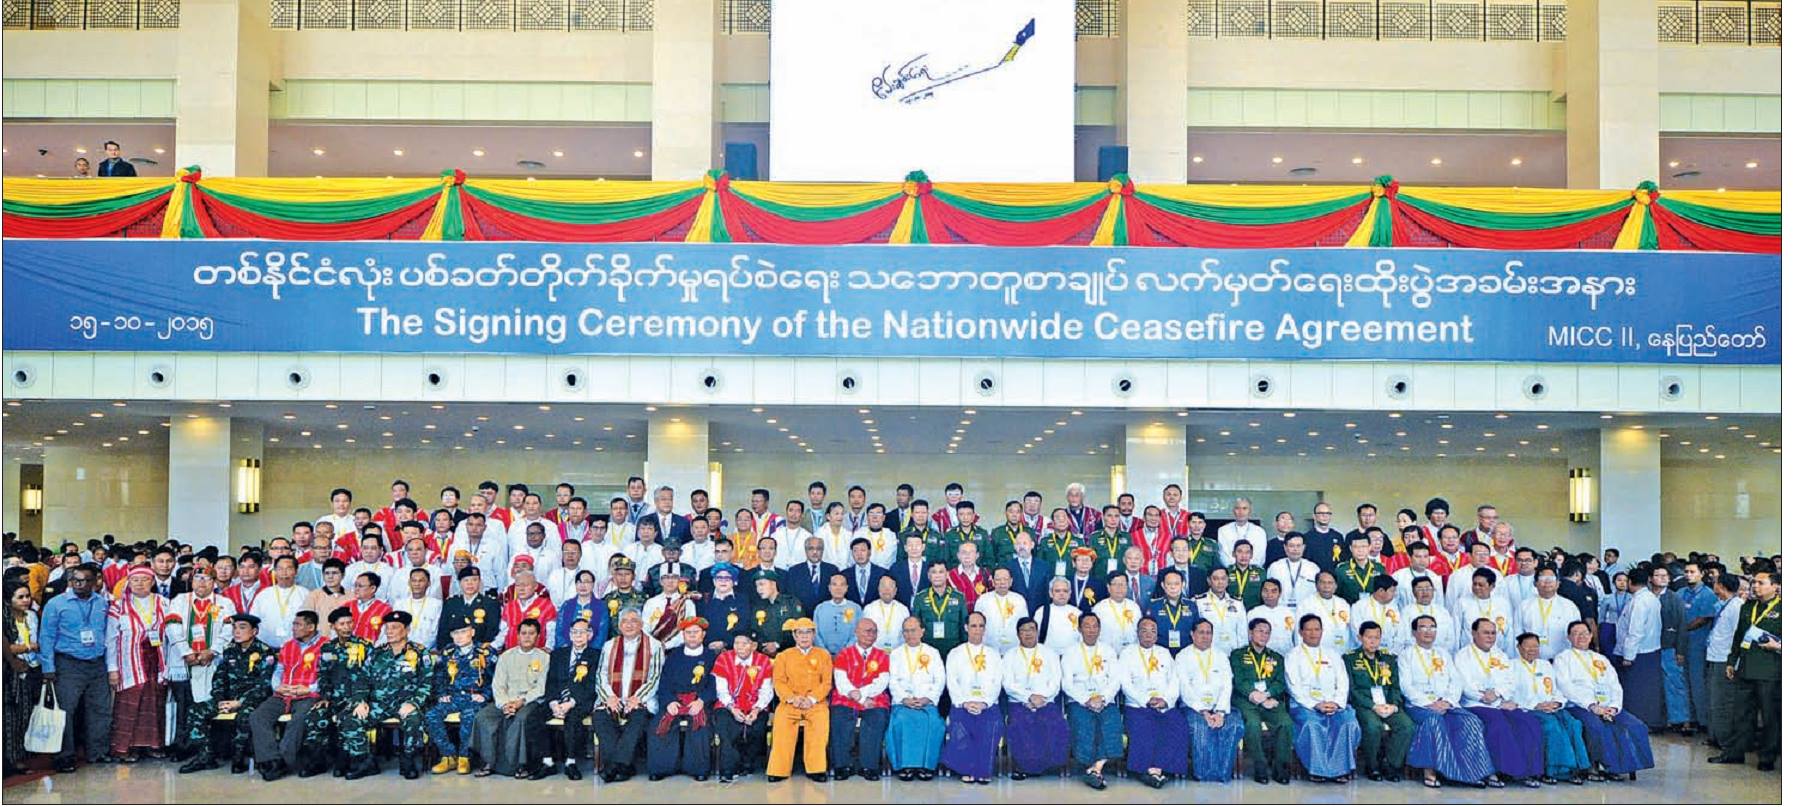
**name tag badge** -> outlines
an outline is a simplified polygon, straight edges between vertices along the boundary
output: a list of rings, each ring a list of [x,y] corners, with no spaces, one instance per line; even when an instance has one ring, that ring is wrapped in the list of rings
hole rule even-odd
[[[1267,682],[1258,680],[1254,684],[1255,691],[1266,693],[1267,691]]]
[[[1209,696],[1200,702],[1200,711],[1216,711],[1216,698]]]
[[[1061,561],[1056,562],[1056,576],[1061,577],[1067,577],[1066,562]]]
[[[1180,644],[1180,636],[1178,630],[1170,631],[1169,638],[1169,647],[1171,650],[1179,648]]]
[[[156,648],[161,647],[162,641],[159,635],[152,633],[146,636],[149,647]]]
[[[79,632],[79,641],[85,645],[91,645],[96,643],[96,635],[94,631],[90,629],[84,629]]]
[[[978,699],[983,698],[983,690],[979,687],[975,687],[970,690],[971,697]]]
[[[939,622],[933,624],[932,632],[934,640],[935,639],[941,640],[945,638],[945,627],[943,623]]]
[[[1370,694],[1372,702],[1378,706],[1383,706],[1387,704],[1383,688],[1375,687],[1370,689]]]
[[[1322,690],[1316,689],[1312,689],[1310,692],[1311,698],[1315,701],[1322,701],[1324,694]]]
[[[1114,558],[1112,559],[1108,559],[1107,564],[1107,574],[1117,569],[1118,560]]]

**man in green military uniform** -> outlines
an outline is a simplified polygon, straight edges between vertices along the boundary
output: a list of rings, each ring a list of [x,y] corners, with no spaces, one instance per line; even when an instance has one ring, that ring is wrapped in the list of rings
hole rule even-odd
[[[619,636],[618,615],[627,610],[641,610],[649,598],[639,588],[636,581],[636,564],[628,557],[622,554],[613,556],[610,569],[612,578],[611,590],[602,597],[602,602],[607,611],[611,637]]]
[[[355,619],[350,607],[341,606],[330,612],[329,621],[336,636],[321,647],[318,686],[321,700],[311,713],[305,740],[306,745],[314,750],[333,749],[333,776],[343,776],[349,772],[349,758],[336,743],[347,707],[347,698],[354,691],[373,646],[367,641],[353,634]],[[316,770],[299,772],[304,776],[316,774]]]
[[[1038,543],[1036,551],[1038,558],[1050,564],[1052,568],[1052,577],[1072,578],[1074,571],[1074,551],[1084,546],[1084,536],[1076,535],[1070,526],[1070,520],[1065,508],[1056,508],[1051,514],[1049,528]],[[1080,596],[1078,590],[1074,596]]]
[[[1112,571],[1124,569],[1124,553],[1133,545],[1130,536],[1122,527],[1122,513],[1116,505],[1108,505],[1102,509],[1102,517],[1100,527],[1086,536],[1086,545],[1096,552],[1094,572],[1101,579],[1105,579]]]
[[[1253,546],[1247,541],[1241,540],[1232,548],[1234,563],[1225,569],[1229,582],[1227,588],[1228,593],[1249,607],[1247,598],[1249,593],[1257,593],[1257,604],[1260,604],[1260,593],[1264,576],[1263,568],[1252,563]]]
[[[1192,512],[1188,519],[1186,539],[1191,556],[1189,567],[1189,580],[1191,589],[1202,593],[1212,570],[1223,566],[1217,540],[1204,535],[1206,524],[1204,513]]]
[[[1360,648],[1343,656],[1350,678],[1349,699],[1361,728],[1360,766],[1369,780],[1378,782],[1383,778],[1396,782],[1404,780],[1404,764],[1416,731],[1415,724],[1402,708],[1404,700],[1397,678],[1398,662],[1394,655],[1381,650],[1382,632],[1379,622],[1367,621],[1358,626]],[[1366,536],[1357,534],[1351,540],[1361,542],[1365,551],[1367,544]]]
[[[1736,689],[1735,698],[1738,708],[1732,721],[1731,736],[1724,742],[1721,755],[1707,760],[1716,763],[1736,763],[1744,760],[1753,739],[1757,740],[1758,770],[1776,771],[1780,747],[1781,715],[1781,573],[1765,567],[1753,572],[1752,592],[1755,598],[1742,608],[1724,674]],[[1751,737],[1756,733],[1758,711],[1761,725],[1759,737]]]
[[[500,625],[500,615],[503,605],[497,596],[485,590],[486,584],[478,566],[470,565],[457,572],[456,589],[443,603],[439,616],[437,635],[435,646],[441,648],[450,647],[451,641],[449,625],[467,622],[475,628],[475,643],[489,644],[497,637]]]
[[[956,504],[956,524],[942,537],[952,553],[964,543],[973,543],[977,549],[979,567],[989,572],[1012,553],[1000,556],[997,562],[990,553],[988,530],[975,525],[979,517],[972,501],[964,500]]]
[[[911,502],[908,517],[909,521],[897,535],[902,547],[909,537],[915,535],[919,536],[924,543],[925,561],[940,560],[947,564],[952,563],[954,548],[942,533],[935,529],[931,521],[928,500],[916,499]]]
[[[356,760],[356,767],[345,777],[348,781],[380,773],[380,768],[372,752],[370,740],[373,731],[390,717],[399,721],[397,740],[401,775],[410,781],[420,776],[420,754],[426,742],[424,715],[432,693],[434,657],[424,646],[408,639],[412,615],[404,611],[392,611],[383,618],[382,629],[385,642],[371,651],[361,675],[357,676],[345,700],[346,708],[339,713],[341,746],[344,753]]]
[[[1016,543],[1028,534],[1032,539],[1034,547],[1036,534],[1023,520],[1022,506],[1017,500],[1006,502],[1005,511],[1005,523],[988,532],[988,543],[981,551],[983,565],[990,574],[995,569],[1003,565],[1017,555]]]
[[[1351,534],[1348,540],[1351,557],[1336,566],[1336,576],[1339,582],[1338,595],[1351,605],[1355,604],[1359,598],[1369,591],[1374,579],[1386,573],[1384,565],[1370,557],[1371,545],[1367,532],[1358,531]],[[1368,532],[1379,532],[1378,526]]]
[[[1244,746],[1253,764],[1253,779],[1259,784],[1267,784],[1271,775],[1280,784],[1288,784],[1294,753],[1294,724],[1288,712],[1288,697],[1283,656],[1267,646],[1271,631],[1268,621],[1258,617],[1248,624],[1249,645],[1233,652],[1231,664],[1233,676],[1232,706],[1242,717],[1245,725]]]
[[[233,756],[232,772],[242,773],[248,770],[248,761],[243,752],[250,746],[248,714],[272,693],[272,674],[277,658],[277,651],[257,638],[260,618],[247,614],[232,616],[232,643],[225,648],[215,671],[209,700],[192,704],[187,713],[186,731],[191,745],[198,749],[195,757],[179,769],[180,773],[191,773],[218,768],[211,732],[214,719],[223,714],[233,715],[231,748]]]
[[[914,595],[911,605],[912,614],[920,620],[925,631],[924,642],[937,650],[946,658],[951,650],[965,642],[965,625],[970,608],[963,595],[948,585],[948,571],[942,562],[932,562],[928,570],[930,587]]]
[[[750,574],[757,594],[749,605],[752,625],[752,634],[760,650],[771,657],[780,651],[795,645],[792,632],[783,628],[787,621],[807,616],[803,605],[793,596],[779,591],[780,572],[770,569],[764,569]]]

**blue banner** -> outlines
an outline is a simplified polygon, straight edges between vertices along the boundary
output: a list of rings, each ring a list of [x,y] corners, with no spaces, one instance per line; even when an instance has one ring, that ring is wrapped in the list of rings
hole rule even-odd
[[[406,352],[698,355],[987,356],[1054,358],[1194,358],[1770,364],[1780,362],[1779,256],[1682,252],[1517,252],[1415,249],[1208,250],[1162,248],[609,244],[99,240],[8,240],[4,248],[4,345],[8,350]]]

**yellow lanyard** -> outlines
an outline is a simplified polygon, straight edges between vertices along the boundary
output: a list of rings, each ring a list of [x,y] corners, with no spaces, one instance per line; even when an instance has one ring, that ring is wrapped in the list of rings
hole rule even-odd
[[[1424,650],[1414,646],[1414,652],[1420,663],[1421,667],[1427,676],[1427,678],[1434,678],[1434,669],[1432,664],[1438,661],[1438,657],[1436,652],[1433,647],[1427,656]]]
[[[1155,656],[1153,649],[1146,652],[1140,645],[1137,650],[1140,660],[1144,666],[1145,674],[1147,674],[1158,671],[1160,666],[1158,661]]]
[[[1758,610],[1752,606],[1751,613],[1751,627],[1759,627],[1759,623],[1775,609],[1781,601],[1781,597],[1777,596]]]
[[[19,644],[28,645],[31,643],[32,636],[27,619],[16,619],[15,623],[19,634],[20,640]]]
[[[137,598],[134,596],[130,598],[130,603],[140,625],[148,631],[156,629],[161,626],[153,625],[156,603],[154,598],[150,598],[150,607],[146,609],[141,607],[137,604]]]
[[[1375,568],[1372,562],[1368,562],[1365,575],[1357,576],[1355,563],[1351,562],[1349,571],[1350,577],[1357,583],[1360,590],[1366,592],[1375,574]]]
[[[948,605],[952,602],[946,590],[940,607],[937,603],[934,590],[927,590],[926,595],[927,607],[933,610],[936,617],[936,621],[941,622]]]
[[[1096,674],[1102,663],[1100,655],[1095,651],[1089,654],[1088,647],[1084,642],[1080,647],[1084,662],[1087,672],[1090,676]]]
[[[1251,569],[1245,569],[1239,570],[1233,569],[1228,571],[1236,585],[1237,590],[1240,596],[1246,596],[1246,588],[1251,576]]]
[[[1168,619],[1171,630],[1178,630],[1180,620],[1184,618],[1185,614],[1185,604],[1183,601],[1179,607],[1170,612],[1166,599],[1162,608],[1163,615]]]
[[[1539,675],[1536,668],[1537,662],[1527,662],[1520,659],[1520,662],[1530,675],[1533,681],[1541,681],[1541,685],[1542,693],[1546,696],[1553,694],[1553,677],[1549,675]]]
[[[1213,654],[1212,650],[1209,648],[1201,654],[1196,653],[1196,657],[1198,661],[1198,666],[1203,680],[1209,685],[1211,673]]]
[[[1260,680],[1270,678],[1272,673],[1271,666],[1266,664],[1266,652],[1258,653],[1251,649],[1248,654],[1255,666],[1257,679]]]
[[[1040,657],[1042,651],[1031,652],[1027,650],[1023,654],[1026,660],[1026,668],[1027,676],[1033,675],[1041,670]]]
[[[1537,606],[1540,616],[1541,623],[1539,627],[1544,630],[1549,630],[1549,625],[1550,615],[1553,609],[1554,602],[1553,598],[1545,598],[1539,597]]]
[[[288,618],[288,602],[291,598],[297,589],[293,587],[288,588],[285,595],[282,594],[282,589],[278,586],[271,590],[271,596],[276,600],[279,617],[284,620]]]
[[[1050,540],[1050,544],[1057,558],[1067,558],[1069,554],[1069,548],[1072,541],[1072,534],[1066,534],[1059,536],[1052,534]],[[1056,539],[1059,537],[1061,538],[1059,544]]]
[[[1321,669],[1325,659],[1322,648],[1315,658],[1307,645],[1302,644],[1300,648],[1313,671],[1314,681],[1321,679]]]
[[[1108,551],[1109,556],[1114,557],[1118,557],[1118,547],[1120,536],[1110,535],[1106,533],[1101,533],[1101,539],[1103,540],[1109,537],[1111,540],[1105,544]]]

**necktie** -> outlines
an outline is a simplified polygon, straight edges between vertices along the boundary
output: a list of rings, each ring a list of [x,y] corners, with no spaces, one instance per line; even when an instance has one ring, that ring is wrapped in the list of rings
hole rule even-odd
[[[914,592],[918,590],[920,581],[919,576],[919,562],[915,560],[911,562],[911,580]]]
[[[867,571],[866,567],[859,567],[858,576],[858,593],[865,596],[868,586]]]
[[[817,564],[809,564],[811,580],[812,585],[816,588],[819,582],[819,570]]]
[[[1029,584],[1030,572],[1030,563],[1028,559],[1021,564],[1022,577],[1027,586]]]

